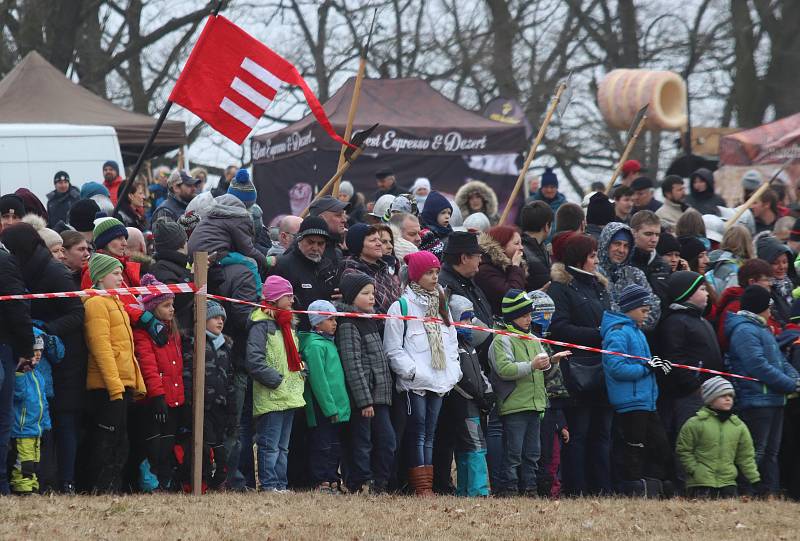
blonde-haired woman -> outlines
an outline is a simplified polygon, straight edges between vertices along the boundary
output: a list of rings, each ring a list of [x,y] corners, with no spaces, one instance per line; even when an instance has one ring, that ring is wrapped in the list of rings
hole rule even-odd
[[[738,270],[744,262],[754,257],[754,250],[752,236],[747,228],[738,224],[732,226],[725,231],[719,249],[709,254],[709,269],[706,273],[707,284],[720,294],[729,287],[738,286]]]

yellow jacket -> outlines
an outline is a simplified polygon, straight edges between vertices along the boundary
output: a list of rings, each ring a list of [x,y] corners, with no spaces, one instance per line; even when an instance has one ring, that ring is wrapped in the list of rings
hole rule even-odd
[[[110,401],[122,398],[125,388],[133,388],[135,395],[146,395],[146,389],[137,360],[134,355],[134,341],[129,317],[118,297],[89,297],[84,300],[85,316],[85,335],[89,351],[87,371],[87,390],[107,389]]]

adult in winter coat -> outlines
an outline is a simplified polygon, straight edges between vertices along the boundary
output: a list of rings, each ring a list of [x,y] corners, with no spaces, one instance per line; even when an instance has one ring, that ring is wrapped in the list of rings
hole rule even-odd
[[[600,354],[577,351],[560,365],[570,397],[565,410],[571,439],[564,449],[564,487],[567,494],[605,493],[611,491],[610,460],[611,428],[613,413],[606,399]],[[561,263],[554,264],[551,274],[553,281],[548,291],[556,307],[550,327],[551,339],[600,348],[602,343],[600,328],[603,314],[611,305],[606,278],[597,272],[597,242],[589,235],[573,234],[565,241],[560,254]]]
[[[119,261],[123,269],[123,287],[138,287],[140,283],[141,264],[130,259],[127,253],[127,246],[128,232],[125,226],[118,219],[110,217],[96,218],[93,233],[94,244],[96,252],[113,257]],[[93,283],[88,265],[84,269],[81,281],[81,288],[86,289],[91,287]],[[127,298],[132,300],[133,296]]]
[[[387,320],[384,335],[384,347],[389,357],[392,370],[396,376],[396,388],[406,401],[409,415],[403,442],[409,480],[418,495],[432,494],[434,438],[443,395],[451,390],[461,377],[456,330],[450,323],[450,315],[442,289],[438,285],[439,261],[431,252],[421,251],[407,256],[409,284],[400,300],[394,303],[389,310],[390,315],[405,314],[420,317],[440,317],[445,323],[413,321]]]
[[[796,272],[790,272],[790,262],[793,263],[794,256],[790,248],[772,236],[763,236],[757,240],[757,254],[759,258],[768,262],[772,268],[772,281],[771,292],[774,303],[772,307],[772,315],[784,325],[789,322],[790,313],[790,304],[794,301],[792,293],[797,284],[795,284],[797,276]]]
[[[631,219],[631,226],[634,236],[634,244],[631,264],[642,271],[646,276],[651,288],[659,297],[662,303],[666,302],[666,281],[671,271],[669,265],[657,252],[656,248],[660,239],[661,231],[661,221],[653,211],[646,210],[635,213]]]
[[[388,263],[383,258],[383,249],[381,239],[381,232],[376,227],[365,224],[356,224],[348,230],[346,239],[348,249],[351,255],[343,259],[340,266],[340,276],[355,272],[360,272],[369,276],[373,279],[375,287],[375,313],[386,313],[393,302],[400,296],[401,290],[399,277],[391,273]]]
[[[60,489],[67,492],[74,491],[75,474],[80,420],[84,405],[86,375],[87,351],[83,333],[84,309],[80,299],[62,299],[33,300],[30,307],[31,318],[39,321],[38,326],[49,335],[60,337],[65,349],[64,359],[53,367],[53,379],[55,394],[52,404],[52,414],[56,440]],[[62,264],[54,259],[36,231],[29,224],[21,223],[4,230],[1,237],[4,245],[15,257],[20,266],[27,290],[31,293],[74,291],[76,287],[69,270]]]
[[[184,284],[192,282],[192,277],[188,267],[188,260],[187,237],[184,229],[176,222],[162,221],[154,224],[154,241],[155,251],[154,256],[155,262],[150,268],[150,272],[161,282],[165,284]],[[191,331],[193,323],[193,295],[183,294],[175,296],[174,303],[176,316],[179,327],[182,331]]]
[[[542,201],[549,205],[555,214],[562,204],[566,203],[566,198],[562,193],[558,191],[559,183],[557,176],[550,167],[546,167],[545,172],[541,175],[540,186],[539,190],[535,194],[531,195],[526,203],[533,201]]]
[[[618,311],[618,302],[622,291],[627,285],[636,284],[641,285],[651,293],[651,299],[649,305],[651,309],[644,327],[645,332],[654,329],[660,317],[660,300],[650,286],[645,275],[642,271],[631,264],[634,245],[634,237],[630,227],[619,222],[611,222],[604,227],[598,241],[598,269],[608,280],[608,289],[611,295],[611,306],[613,311]]]
[[[198,181],[183,171],[174,171],[170,176],[167,182],[169,192],[167,198],[157,207],[153,213],[151,221],[153,223],[159,220],[177,221],[185,212],[190,201],[195,197]]]
[[[545,243],[551,234],[554,216],[552,209],[545,202],[535,201],[525,205],[521,210],[520,219],[522,245],[525,263],[527,271],[526,291],[533,291],[541,288],[550,281],[551,258]]]
[[[146,198],[146,186],[144,181],[136,180],[131,184],[125,197],[121,200],[114,216],[118,218],[127,227],[133,227],[138,229],[143,232],[149,229],[148,221],[146,215],[146,210],[144,205]],[[122,183],[118,189],[118,199],[122,194],[124,184]]]
[[[60,171],[55,174],[54,181],[55,189],[47,194],[47,201],[48,227],[53,228],[60,222],[67,223],[70,209],[73,204],[80,200],[80,190],[71,185],[69,176],[65,171]]]
[[[776,494],[779,488],[778,455],[782,433],[784,408],[787,394],[800,391],[800,375],[780,351],[777,341],[767,326],[766,319],[769,315],[770,293],[761,286],[754,285],[748,287],[742,295],[740,311],[728,317],[724,328],[730,341],[729,361],[732,373],[754,377],[759,381],[736,380],[735,385],[738,397],[739,415],[748,427],[753,437],[758,465],[765,491]]]
[[[472,180],[460,187],[456,193],[454,201],[459,208],[464,219],[473,214],[481,212],[487,217],[492,225],[496,225],[499,219],[498,212],[498,201],[495,191],[484,182],[477,180]]]
[[[481,262],[478,273],[475,278],[476,283],[488,297],[494,317],[501,317],[501,305],[503,296],[510,289],[525,289],[527,276],[527,271],[523,254],[521,237],[514,227],[508,226],[495,226],[486,233],[480,235],[479,244],[484,253]]]
[[[712,214],[716,216],[720,216],[720,211],[718,207],[726,207],[727,205],[723,198],[715,193],[715,184],[713,173],[709,170],[705,168],[700,168],[692,173],[690,180],[690,193],[685,199],[685,203],[702,214]]]

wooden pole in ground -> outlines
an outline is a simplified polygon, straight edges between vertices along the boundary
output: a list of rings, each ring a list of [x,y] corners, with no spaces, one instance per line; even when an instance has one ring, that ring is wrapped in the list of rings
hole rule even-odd
[[[207,312],[206,297],[204,293],[195,293],[194,313],[195,317],[193,363],[192,368],[193,388],[192,405],[193,413],[191,462],[192,468],[192,494],[197,496],[202,494],[203,435],[204,409],[206,330],[206,316]],[[194,257],[194,282],[199,291],[207,285],[208,263],[208,252],[195,252]]]
[[[561,97],[567,86],[566,82],[562,82],[559,86],[551,101],[543,122],[529,151],[514,187],[499,220],[499,225],[504,224],[507,218],[515,200],[518,195],[526,174],[535,156],[538,147],[546,132],[548,126],[559,102]]]
[[[352,132],[355,115],[357,110],[360,97],[361,86],[364,76],[366,65],[366,58],[362,57],[359,64],[359,69],[356,78],[345,130],[344,137],[346,141],[350,140]],[[341,169],[345,162],[345,154],[348,147],[346,145],[342,145],[337,166],[337,171]],[[335,182],[332,191],[332,196],[337,198],[341,179],[341,175]]]
[[[619,160],[612,176],[606,188],[606,194],[609,198],[613,197],[611,191],[615,182],[619,175],[623,166],[634,146],[647,120],[646,112],[640,119],[632,135],[628,141],[622,155]]]

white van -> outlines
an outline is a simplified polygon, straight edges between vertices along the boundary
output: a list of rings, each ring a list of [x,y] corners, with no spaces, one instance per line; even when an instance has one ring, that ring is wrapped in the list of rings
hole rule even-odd
[[[53,179],[56,172],[63,170],[69,174],[72,185],[78,187],[88,181],[102,182],[102,164],[108,160],[114,160],[123,168],[121,152],[115,128],[108,126],[58,124],[0,124],[0,194],[12,193],[20,187],[28,188],[46,204],[46,194],[54,189]]]

